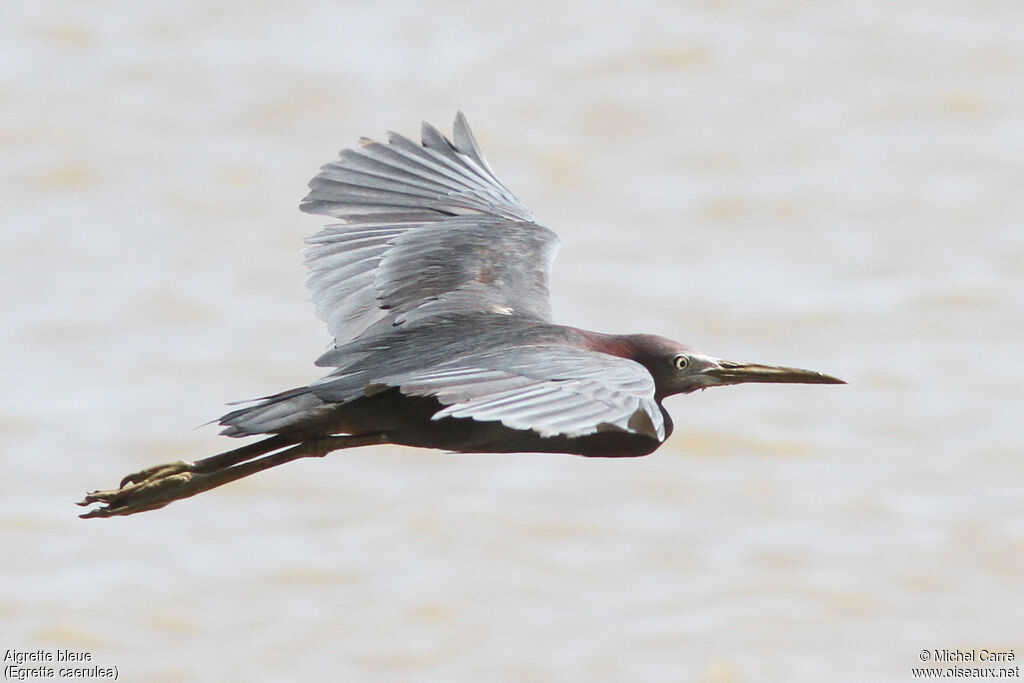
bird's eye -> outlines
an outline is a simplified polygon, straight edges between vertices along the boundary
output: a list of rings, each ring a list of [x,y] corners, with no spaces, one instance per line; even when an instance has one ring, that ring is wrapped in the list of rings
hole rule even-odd
[[[673,362],[674,367],[678,370],[684,369],[688,366],[690,362],[689,358],[686,355],[680,354],[674,357]]]

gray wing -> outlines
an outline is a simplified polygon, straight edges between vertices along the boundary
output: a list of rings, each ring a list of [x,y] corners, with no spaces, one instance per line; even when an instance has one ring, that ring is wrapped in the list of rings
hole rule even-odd
[[[387,145],[363,139],[360,148],[341,151],[339,160],[326,164],[310,183],[311,191],[299,206],[303,211],[337,217],[345,224],[329,226],[307,240],[306,263],[310,270],[307,280],[316,309],[339,345],[356,337],[374,325],[409,325],[439,314],[454,312],[481,312],[520,315],[539,320],[550,320],[548,274],[559,242],[553,232],[532,222],[532,214],[495,178],[460,111],[455,120],[453,142],[424,122],[420,146],[392,132]]]
[[[425,369],[382,378],[376,386],[398,387],[406,395],[433,396],[445,407],[433,416],[434,421],[445,417],[470,418],[480,421],[498,421],[513,429],[532,430],[543,436],[580,436],[606,430],[619,430],[664,440],[665,428],[663,416],[654,396],[654,380],[646,368],[634,361],[602,353],[567,346],[538,345],[524,346],[465,356]]]

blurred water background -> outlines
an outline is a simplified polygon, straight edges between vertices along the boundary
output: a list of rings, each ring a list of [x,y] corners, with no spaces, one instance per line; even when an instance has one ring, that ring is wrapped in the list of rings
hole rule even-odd
[[[991,0],[832,3],[731,1],[554,3],[393,2],[9,2],[0,29],[0,230],[2,307],[0,648],[86,651],[128,681],[621,681],[908,680],[923,648],[1012,649],[1024,657],[1024,228],[1024,4]],[[618,461],[554,455],[465,455],[378,446],[300,462],[153,513],[124,519],[79,521],[73,501],[146,465],[205,456],[235,445],[201,424],[224,413],[224,404],[303,384],[322,374],[311,363],[330,341],[305,294],[299,248],[325,220],[297,212],[306,181],[341,148],[392,129],[415,136],[423,118],[446,130],[461,107],[501,179],[563,240],[552,283],[557,320],[600,331],[662,333],[722,357],[814,368],[848,379],[848,387],[747,386],[669,399],[678,431],[656,455]]]

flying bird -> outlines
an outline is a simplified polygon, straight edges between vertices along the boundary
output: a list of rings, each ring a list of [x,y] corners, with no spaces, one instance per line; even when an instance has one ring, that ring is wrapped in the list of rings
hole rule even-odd
[[[650,454],[668,439],[674,426],[662,403],[666,397],[712,387],[752,382],[838,384],[844,381],[815,371],[723,360],[667,338],[646,334],[612,336],[553,323],[547,284],[559,240],[496,178],[460,111],[450,140],[424,122],[419,144],[392,132],[386,144],[365,139],[320,169],[299,209],[340,220],[309,238],[305,258],[312,301],[335,342],[315,363],[333,369],[322,379],[250,403],[221,417],[222,434],[232,437],[263,436],[262,440],[199,461],[162,464],[125,477],[117,489],[90,492],[79,505],[99,504],[81,517],[108,517],[150,510],[299,458],[321,456],[338,449],[377,444],[396,444],[461,452],[546,452],[605,457],[632,457]]]

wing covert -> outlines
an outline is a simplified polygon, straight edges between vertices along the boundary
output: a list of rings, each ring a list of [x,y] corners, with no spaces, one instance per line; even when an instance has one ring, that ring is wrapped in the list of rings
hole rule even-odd
[[[445,406],[432,417],[436,420],[446,417],[471,418],[480,421],[499,421],[510,428],[535,431],[542,436],[580,436],[606,430],[618,430],[639,434],[662,441],[665,437],[664,419],[654,396],[654,380],[645,367],[631,360],[574,347],[546,345],[516,347],[465,356],[431,367],[385,378],[380,381],[381,385],[398,387],[406,395],[432,396]]]

